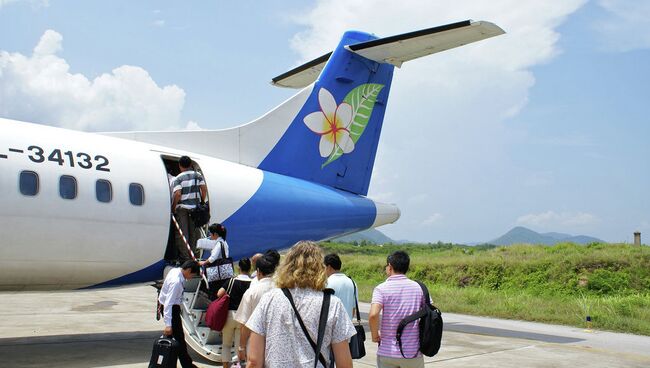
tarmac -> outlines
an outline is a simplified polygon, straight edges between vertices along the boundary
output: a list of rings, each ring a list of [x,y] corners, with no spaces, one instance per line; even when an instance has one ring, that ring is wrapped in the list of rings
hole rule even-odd
[[[155,308],[156,292],[152,286],[138,285],[130,287],[96,290],[61,292],[0,292],[0,367],[80,367],[140,368],[148,366],[153,341],[163,330],[163,322],[155,320]],[[432,367],[650,367],[650,337],[600,331],[588,331],[571,327],[452,314],[443,312],[445,327],[441,352],[433,358],[425,358],[425,366]],[[376,345],[370,341],[369,330],[366,323],[367,339],[366,344],[367,356],[354,362],[355,368],[376,366]],[[200,367],[217,366],[197,359],[196,364]],[[359,309],[367,313],[369,305],[363,302]]]

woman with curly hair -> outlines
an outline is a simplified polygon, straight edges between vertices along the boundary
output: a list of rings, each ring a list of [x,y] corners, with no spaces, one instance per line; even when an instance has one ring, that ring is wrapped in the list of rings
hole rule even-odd
[[[276,288],[268,292],[262,297],[255,311],[246,324],[252,333],[249,342],[248,360],[247,368],[264,367],[302,367],[319,366],[324,368],[329,365],[330,348],[333,352],[337,367],[344,368],[352,368],[352,363],[348,341],[356,332],[341,302],[337,297],[330,295],[330,303],[321,347],[319,354],[315,352],[298,320],[302,320],[312,342],[317,342],[320,316],[325,295],[324,291],[327,278],[321,249],[312,241],[300,241],[293,246],[287,254],[276,273]],[[297,313],[292,306],[289,297],[293,300]]]

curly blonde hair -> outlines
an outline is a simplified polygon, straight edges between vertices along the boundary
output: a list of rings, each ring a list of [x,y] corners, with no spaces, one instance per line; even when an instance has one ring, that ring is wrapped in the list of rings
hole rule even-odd
[[[289,251],[284,258],[282,263],[276,273],[276,278],[275,283],[278,288],[309,288],[319,291],[325,288],[327,277],[325,273],[324,258],[322,251],[314,241],[298,241]]]

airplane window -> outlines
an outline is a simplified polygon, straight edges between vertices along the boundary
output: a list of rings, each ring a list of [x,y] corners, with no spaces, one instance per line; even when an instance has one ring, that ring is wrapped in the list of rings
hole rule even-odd
[[[139,206],[143,205],[144,201],[144,190],[142,186],[142,185],[135,183],[131,183],[129,187],[129,196],[131,204],[138,206]]]
[[[111,183],[107,180],[100,179],[96,181],[96,197],[99,202],[107,203],[112,200],[112,190]]]
[[[65,175],[61,175],[59,183],[59,188],[60,196],[65,199],[72,199],[76,198],[77,194],[77,184],[76,180],[73,176]]]
[[[30,196],[34,196],[38,193],[39,187],[39,180],[38,176],[35,172],[29,171],[22,171],[20,174],[19,183],[20,191],[23,195]]]

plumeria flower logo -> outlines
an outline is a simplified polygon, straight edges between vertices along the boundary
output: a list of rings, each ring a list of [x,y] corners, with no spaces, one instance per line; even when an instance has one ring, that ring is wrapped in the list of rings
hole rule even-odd
[[[343,102],[337,105],[334,97],[326,88],[320,88],[318,95],[318,99],[321,110],[311,113],[305,117],[303,121],[311,131],[321,136],[319,146],[319,150],[321,157],[333,157],[339,150],[346,154],[354,150],[355,144],[350,135],[350,125],[353,119],[353,111],[352,107],[349,103]]]

